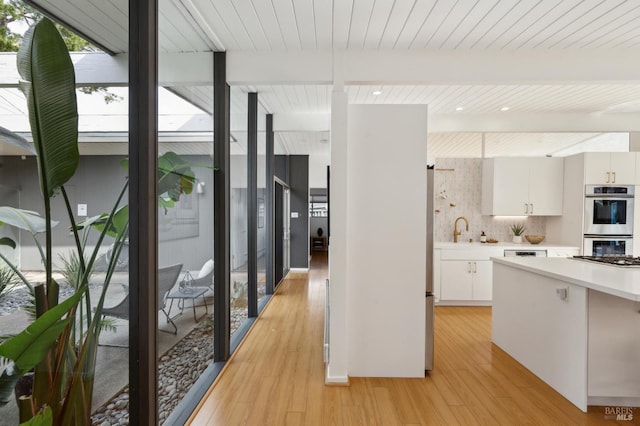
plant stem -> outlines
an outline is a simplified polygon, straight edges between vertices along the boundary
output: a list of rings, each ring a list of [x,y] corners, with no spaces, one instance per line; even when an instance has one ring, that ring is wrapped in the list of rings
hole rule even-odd
[[[71,225],[71,231],[74,237],[75,242],[78,255],[78,259],[80,266],[80,273],[82,278],[77,283],[77,287],[86,286],[88,283],[88,275],[85,274],[86,269],[83,246],[80,241],[74,215],[64,186],[61,186],[61,189],[67,210],[67,212]],[[90,324],[91,320],[91,304],[90,291],[85,291],[85,299],[87,314],[87,324]],[[81,323],[82,324],[83,310],[82,307],[80,311]],[[81,328],[80,334],[83,335],[83,328]]]

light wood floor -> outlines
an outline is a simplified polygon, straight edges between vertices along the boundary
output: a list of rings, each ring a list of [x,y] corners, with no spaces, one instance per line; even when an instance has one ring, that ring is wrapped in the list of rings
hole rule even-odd
[[[284,280],[277,293],[203,401],[191,420],[193,425],[254,425],[341,424],[382,425],[474,424],[609,425],[617,424],[612,420],[604,420],[604,408],[594,407],[587,414],[583,413],[506,354],[491,343],[491,309],[483,307],[436,307],[435,368],[428,377],[415,379],[351,378],[349,387],[325,386],[322,354],[325,283],[327,272],[326,254],[314,254],[309,277]],[[629,425],[633,422],[618,422]],[[640,409],[634,416],[640,416]]]

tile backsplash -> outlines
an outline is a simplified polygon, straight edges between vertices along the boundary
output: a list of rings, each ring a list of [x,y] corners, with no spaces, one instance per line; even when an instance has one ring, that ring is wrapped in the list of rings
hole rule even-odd
[[[509,226],[514,223],[522,223],[526,226],[525,235],[545,235],[546,223],[545,217],[538,216],[524,217],[498,217],[481,215],[482,187],[482,158],[440,158],[435,161],[434,194],[434,241],[453,241],[453,232],[455,219],[460,216],[466,217],[469,221],[469,231],[466,231],[464,221],[459,221],[458,228],[462,233],[457,241],[468,241],[471,237],[474,242],[479,241],[483,230],[488,238],[494,238],[502,242],[509,242],[513,239]]]

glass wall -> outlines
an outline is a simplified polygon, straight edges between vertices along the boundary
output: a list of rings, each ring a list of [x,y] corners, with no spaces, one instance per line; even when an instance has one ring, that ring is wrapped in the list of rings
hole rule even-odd
[[[267,174],[266,139],[265,127],[266,125],[266,112],[261,104],[258,105],[258,123],[257,158],[257,227],[257,293],[259,302],[266,295],[266,254],[270,243],[267,239],[266,209],[268,205],[266,196]]]
[[[248,184],[247,167],[248,163],[247,138],[247,92],[238,87],[231,87],[231,129],[230,152],[230,171],[229,175],[230,185],[230,284],[231,336],[237,331],[244,319],[248,318],[248,263],[249,259],[248,246]]]
[[[213,240],[214,196],[212,112],[213,85],[192,86],[185,84],[159,90],[159,151],[158,245],[158,320],[159,324],[158,345],[158,388],[159,420],[162,425],[213,359]],[[175,129],[171,119],[180,114],[190,114],[202,127],[190,130]]]
[[[176,46],[176,38],[167,35],[176,33],[176,27],[185,13],[181,4],[174,2],[159,2],[159,35],[158,166],[158,325],[158,423],[176,424],[170,417],[205,370],[212,363],[214,346],[213,298],[214,280],[214,231],[213,113],[214,109],[213,56],[194,28],[181,27],[182,41],[190,40],[193,46]],[[196,56],[178,53],[185,50],[203,51]]]
[[[76,91],[79,111],[79,158],[77,170],[66,184],[65,201],[59,193],[52,199],[52,216],[60,223],[52,230],[54,277],[60,285],[60,301],[69,298],[79,286],[86,285],[88,297],[79,304],[75,334],[69,338],[79,348],[83,343],[86,327],[104,299],[101,331],[92,331],[97,336],[95,375],[86,371],[87,377],[94,377],[91,417],[92,424],[127,424],[140,408],[129,389],[129,354],[140,354],[136,361],[146,373],[157,367],[158,423],[171,423],[184,406],[177,408],[214,358],[213,347],[214,234],[213,105],[213,48],[192,20],[197,19],[182,3],[162,2],[159,9],[159,51],[157,195],[141,193],[140,207],[144,207],[148,195],[157,205],[157,248],[136,240],[140,251],[157,252],[158,274],[135,278],[129,259],[129,237],[134,248],[133,232],[129,232],[127,181],[142,177],[135,163],[129,161],[130,100],[120,56],[129,50],[127,4],[106,8],[98,15],[95,4],[86,2],[64,11],[74,16],[101,16],[104,25],[83,27],[94,39],[105,42],[111,54],[98,57],[94,69],[100,70],[100,85],[113,76],[115,86],[95,86],[86,72],[82,77],[87,86]],[[248,210],[247,91],[233,87],[231,101],[230,169],[224,171],[229,187],[230,247],[227,255],[230,263],[229,282],[230,322],[217,325],[234,334],[248,314],[248,262],[256,258],[258,299],[265,297],[267,251],[271,250],[267,236],[267,196],[265,114],[264,108],[259,108],[256,211]],[[0,140],[0,204],[44,213],[44,205],[39,187],[36,156],[29,151],[8,149],[6,143]],[[1,246],[0,254],[12,262],[31,283],[42,282],[46,276],[36,243],[29,234],[2,225],[0,237],[16,241],[16,249]],[[27,285],[12,282],[8,288],[0,287],[0,329],[5,333],[19,332],[31,321],[22,309],[31,299]],[[18,88],[0,88],[0,125],[29,138],[30,132],[26,103]],[[157,364],[146,370],[145,338],[134,328],[145,324],[136,311],[146,303],[157,315]],[[100,246],[99,229],[87,223],[79,233],[83,253],[73,255],[76,242],[68,231],[72,225],[113,210],[122,211]],[[158,298],[133,304],[131,294],[145,295],[136,282],[147,278],[156,286]],[[10,424],[19,424],[17,404],[0,407],[0,416]],[[288,221],[286,198],[281,192],[280,222]],[[257,246],[248,253],[248,234],[256,234]],[[249,214],[257,214],[256,229],[248,229]],[[92,250],[97,250],[95,263],[87,264]],[[131,370],[131,376],[140,379],[145,375]],[[280,256],[284,268],[288,268],[287,260]],[[83,275],[83,261],[90,272]],[[113,30],[105,38],[101,30]],[[147,160],[141,149],[141,164]],[[136,333],[129,334],[131,323]],[[141,114],[140,127],[146,120]]]
[[[46,243],[42,234],[35,240],[30,233],[7,224],[1,226],[0,237],[15,240],[15,248],[3,246],[0,254],[18,270],[24,280],[10,273],[5,261],[0,259],[0,329],[3,335],[18,333],[34,321],[29,311],[35,299],[29,287],[46,282],[48,263],[59,287],[56,303],[66,301],[75,294],[84,294],[75,308],[75,324],[62,334],[76,351],[58,351],[46,374],[67,374],[69,365],[75,367],[75,354],[83,348],[90,357],[95,353],[95,363],[89,362],[82,367],[82,376],[91,379],[85,383],[84,394],[92,395],[91,404],[85,411],[74,410],[70,418],[80,423],[107,423],[128,422],[128,374],[129,358],[128,305],[127,296],[129,288],[128,217],[126,209],[120,211],[117,223],[100,242],[100,228],[86,223],[90,218],[109,213],[116,207],[124,208],[128,202],[126,186],[129,177],[126,160],[128,149],[128,93],[126,87],[111,87],[102,80],[100,85],[90,84],[93,74],[89,71],[83,75],[84,87],[77,88],[56,82],[57,93],[75,93],[76,105],[68,101],[52,110],[41,108],[35,114],[49,116],[47,129],[58,128],[64,115],[78,110],[78,139],[57,140],[57,148],[77,145],[77,167],[69,166],[62,190],[56,190],[50,198],[51,217],[57,222],[50,231],[51,257],[37,247]],[[39,178],[41,165],[51,165],[43,156],[38,163],[34,151],[18,148],[0,137],[0,205],[31,211],[44,218],[46,205]],[[0,125],[32,141],[28,107],[24,95],[17,89],[17,77],[13,87],[0,89]],[[41,15],[23,5],[17,5],[24,8],[26,15],[20,15],[6,27],[15,35],[15,49],[22,43],[22,37],[28,26],[41,19]],[[13,399],[0,409],[0,424],[20,424],[18,407]],[[123,14],[104,21],[105,25],[117,24],[123,29],[118,40],[110,47],[127,48],[127,16]],[[96,51],[96,55],[87,59],[87,70],[99,69],[92,60],[102,59],[100,49],[82,40],[75,39],[74,49]],[[62,396],[68,403],[59,414],[70,413],[75,401],[82,401],[81,395],[63,392]],[[76,155],[73,149],[68,149],[63,160],[74,159]],[[48,296],[56,292],[53,285],[44,285]],[[44,140],[47,152],[54,148],[49,137]],[[21,381],[20,389],[30,392],[28,382]],[[65,372],[54,372],[55,365],[64,365]],[[113,65],[108,58],[100,64],[104,68]],[[105,313],[92,322],[102,305]],[[63,31],[62,38],[66,41],[72,37]],[[7,11],[7,21],[12,21],[14,15]],[[43,100],[50,93],[46,90],[41,92]],[[3,53],[4,60],[15,53]],[[77,241],[70,229],[77,229]],[[0,364],[0,373],[6,365],[4,360]],[[49,90],[53,84],[45,84]]]

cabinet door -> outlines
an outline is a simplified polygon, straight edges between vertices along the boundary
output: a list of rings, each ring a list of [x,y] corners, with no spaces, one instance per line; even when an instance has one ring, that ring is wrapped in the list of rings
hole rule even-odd
[[[528,159],[524,158],[494,158],[494,179],[493,183],[494,187],[493,202],[493,215],[523,215],[527,213],[529,178],[529,166]]]
[[[611,157],[610,153],[584,153],[585,179],[585,184],[610,184],[612,180],[610,162]]]
[[[442,300],[472,300],[472,261],[460,260],[462,261],[441,261],[440,266],[440,272],[441,286],[440,291]]]
[[[617,184],[632,185],[635,181],[636,153],[620,152],[610,153],[611,159],[610,158],[611,170],[611,184]]]
[[[532,215],[542,216],[563,215],[563,166],[564,162],[563,158],[529,158],[530,169],[529,182],[529,214]]]
[[[492,301],[492,261],[472,261],[473,274],[472,296],[473,300],[482,301]]]

